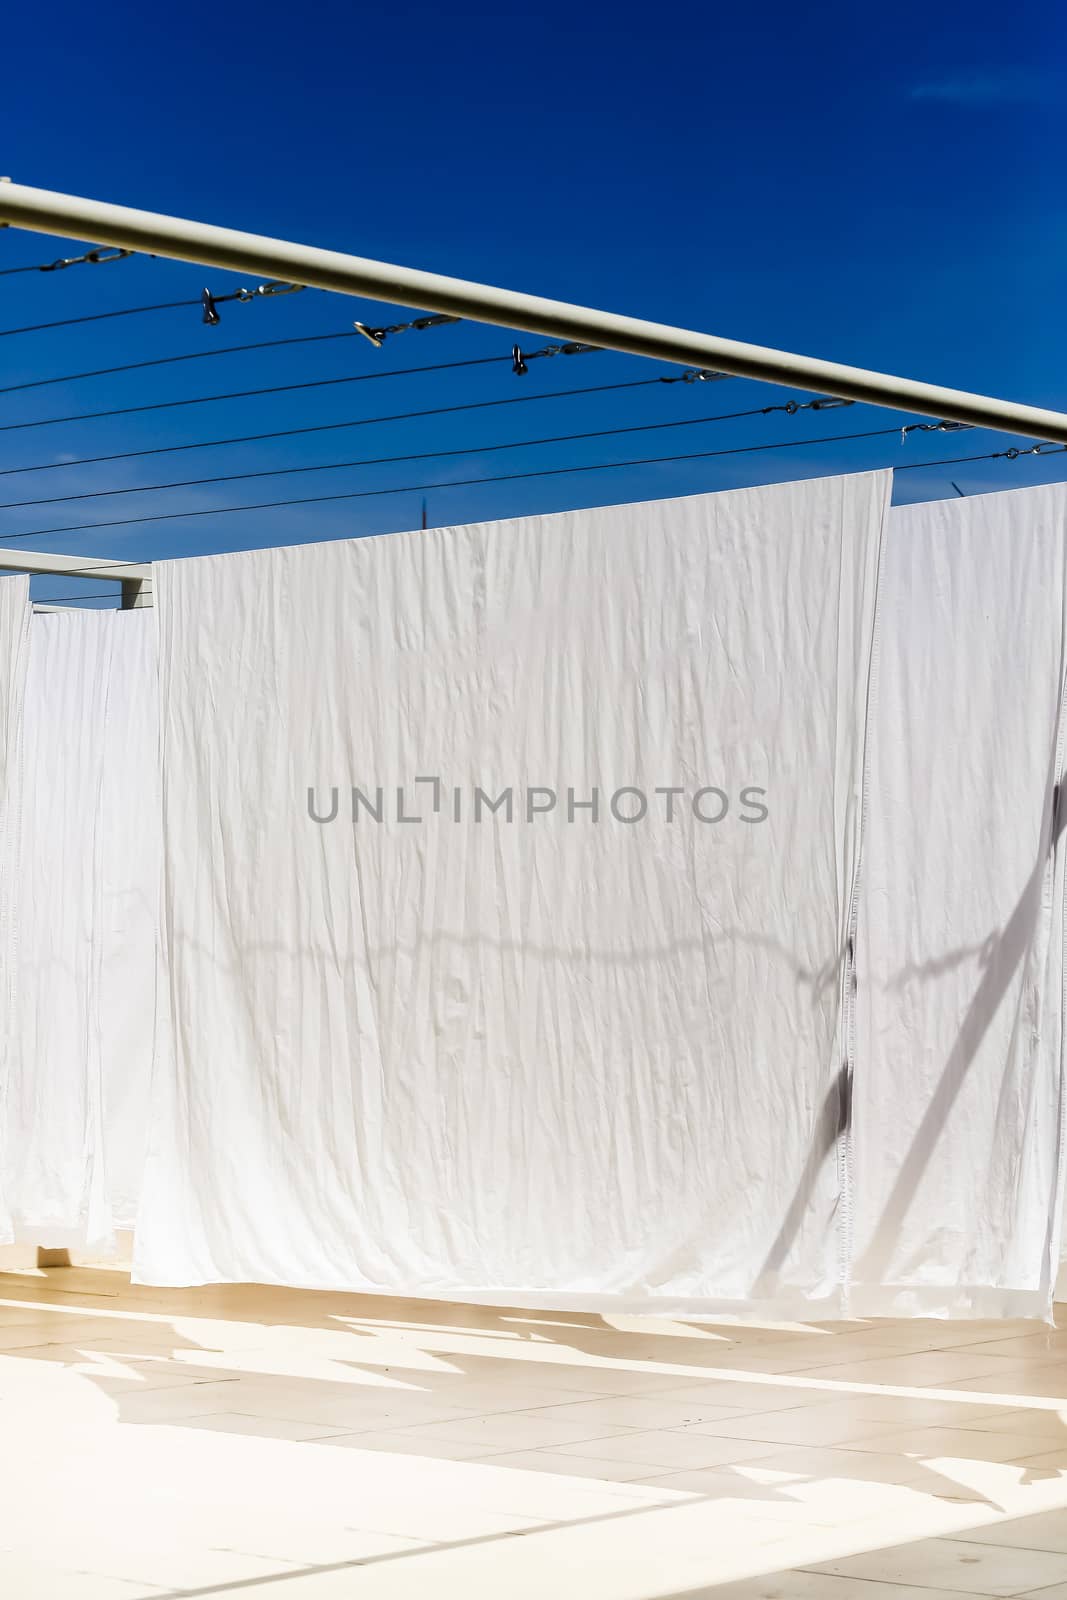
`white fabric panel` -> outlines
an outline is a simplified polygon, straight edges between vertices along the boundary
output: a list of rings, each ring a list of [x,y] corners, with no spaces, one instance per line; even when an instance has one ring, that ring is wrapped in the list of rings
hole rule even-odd
[[[1062,1122],[1062,889],[1052,848],[1054,786],[1061,782],[1065,607],[1067,603],[1067,488],[1050,486],[896,509],[891,513],[880,601],[859,938],[854,1144],[855,1206],[852,1307],[858,1314],[1047,1315],[1051,1301]]]
[[[10,1066],[4,1164],[16,1237],[48,1245],[107,1244],[115,1227],[132,1227],[143,1165],[153,1045],[157,915],[160,874],[158,751],[158,685],[154,615],[148,611],[35,615],[32,622],[26,695],[16,906],[18,938],[15,1048]]]
[[[3,1156],[3,1139],[15,1030],[15,934],[14,911],[17,820],[19,809],[19,752],[26,679],[30,622],[29,576],[13,575],[0,579],[0,1245],[13,1242],[9,1176]]]
[[[507,522],[158,565],[164,802],[164,938],[174,1038],[157,1061],[159,1092],[134,1258],[139,1282],[245,1280],[527,1303],[681,1308],[835,1306],[841,1279],[838,1144],[844,1040],[841,973],[851,895],[873,603],[890,476],[882,473]],[[650,808],[641,822],[616,821],[608,800],[624,784],[642,789]],[[713,784],[727,792],[730,810],[719,823],[694,818],[694,792]],[[351,785],[383,790],[383,821],[349,812]],[[511,786],[516,810],[472,815],[476,785],[494,799]],[[754,822],[739,801],[744,786],[766,790],[767,820]],[[325,808],[336,785],[340,814],[321,824],[308,816],[309,785]],[[531,789],[556,790],[556,810],[525,819]],[[599,788],[601,816],[567,808]],[[684,790],[667,821],[663,786]]]

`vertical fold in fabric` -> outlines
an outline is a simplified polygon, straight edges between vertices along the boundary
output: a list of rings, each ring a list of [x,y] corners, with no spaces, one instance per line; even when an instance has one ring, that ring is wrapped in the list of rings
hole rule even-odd
[[[159,861],[158,702],[154,615],[147,611],[37,615],[32,617],[23,724],[22,784],[14,900],[16,939],[13,1048],[9,1059],[3,1158],[14,1238],[51,1246],[107,1246],[116,1227],[132,1227],[138,1198],[148,1114],[153,1042]]]
[[[529,519],[158,564],[164,838],[164,986],[150,1155],[135,1247],[135,1277],[157,1285],[242,1280],[565,1307],[832,1312],[842,1292],[842,1085],[847,1053],[843,977],[857,851],[868,667],[889,474],[879,473]]]
[[[17,861],[17,831],[22,783],[20,748],[31,614],[28,575],[12,575],[0,579],[0,1244],[11,1243],[14,1236],[10,1199],[11,1189],[10,1176],[4,1156],[4,1136],[8,1116],[7,1107],[16,1029],[16,934],[14,910]]]
[[[895,509],[890,516],[882,590],[859,937],[854,1141],[855,1217],[852,1307],[859,1315],[1048,1316],[1054,1287],[1062,1164],[1063,894],[1062,871],[1064,808],[1055,804],[1063,781],[1067,487],[1051,486]]]

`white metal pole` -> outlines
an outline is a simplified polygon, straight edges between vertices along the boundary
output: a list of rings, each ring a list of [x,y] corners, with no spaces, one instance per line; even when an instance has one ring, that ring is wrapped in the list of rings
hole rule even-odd
[[[121,588],[121,609],[143,608],[152,606],[151,564],[119,561],[65,554],[29,551],[5,547],[0,552],[0,572],[26,572],[37,575],[57,575],[106,581],[119,581]]]
[[[676,363],[720,371],[767,382],[1043,440],[1067,443],[1067,414],[929,384],[669,326],[322,249],[0,181],[0,223],[324,289]]]

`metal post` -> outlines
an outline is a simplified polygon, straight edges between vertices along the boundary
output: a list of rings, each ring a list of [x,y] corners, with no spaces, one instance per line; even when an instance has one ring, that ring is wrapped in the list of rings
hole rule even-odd
[[[289,242],[0,181],[0,221],[33,230],[364,297],[666,361],[720,371],[772,383],[1033,438],[1067,443],[1067,414],[929,384],[651,322]]]

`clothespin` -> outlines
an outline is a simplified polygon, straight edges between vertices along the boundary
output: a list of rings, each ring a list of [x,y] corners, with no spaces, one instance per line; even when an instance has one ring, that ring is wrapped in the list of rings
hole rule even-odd
[[[353,328],[371,343],[374,348],[378,349],[382,348],[386,330],[373,328],[359,321],[353,321]]]
[[[515,344],[512,351],[512,368],[513,374],[519,376],[528,374],[528,367],[522,351],[519,345]]]
[[[216,306],[216,302],[209,288],[205,287],[202,291],[200,297],[203,309],[202,322],[207,325],[218,325],[221,319]]]

